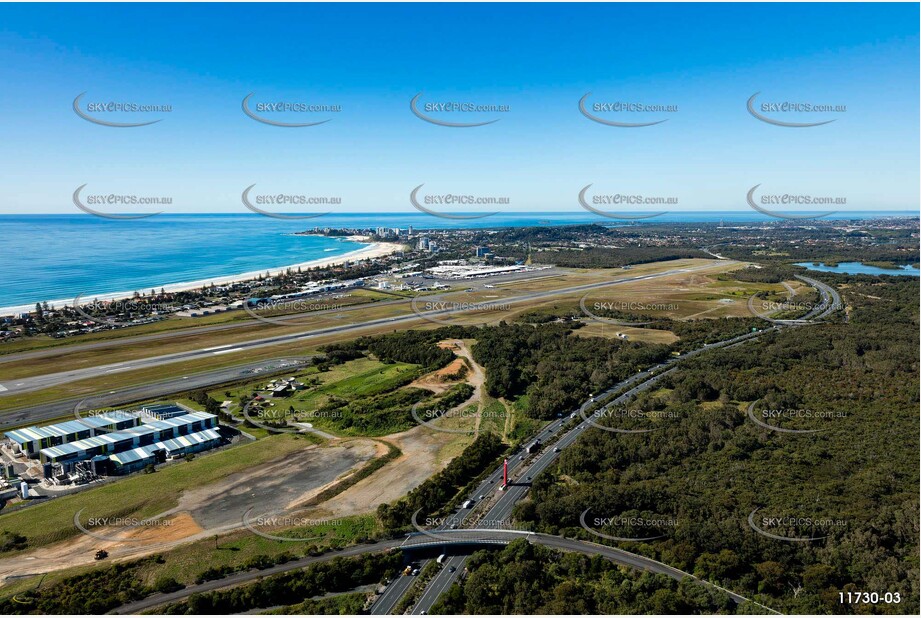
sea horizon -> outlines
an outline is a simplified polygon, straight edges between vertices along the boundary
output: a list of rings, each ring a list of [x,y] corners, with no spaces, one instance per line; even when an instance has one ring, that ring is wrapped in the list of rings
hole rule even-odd
[[[307,234],[325,228],[371,228],[382,227],[421,230],[469,229],[594,224],[619,227],[637,225],[674,224],[731,224],[788,223],[753,211],[693,211],[668,213],[642,220],[609,219],[586,212],[506,212],[476,219],[450,220],[413,212],[335,213],[309,219],[280,219],[247,213],[188,213],[162,214],[134,220],[113,220],[81,214],[50,213],[0,214],[0,249],[5,257],[0,268],[0,309],[8,313],[40,303],[59,304],[75,298],[120,298],[137,292],[148,293],[151,289],[188,287],[191,283],[205,285],[211,279],[239,279],[246,275],[345,256],[369,246],[349,239]],[[920,217],[917,211],[891,210],[883,211],[842,211],[822,218],[818,221]]]

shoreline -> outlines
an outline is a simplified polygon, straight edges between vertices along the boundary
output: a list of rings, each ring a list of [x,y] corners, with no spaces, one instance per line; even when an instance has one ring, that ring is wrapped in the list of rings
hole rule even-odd
[[[370,242],[367,236],[351,236],[342,238],[353,242],[369,243],[365,247],[335,256],[320,258],[295,264],[230,275],[219,276],[200,280],[163,285],[146,285],[139,288],[149,290],[162,288],[167,292],[176,292],[193,290],[212,285],[225,285],[254,279],[268,272],[271,275],[279,274],[291,269],[303,268],[328,267],[348,262],[383,257],[402,250],[403,244],[388,242]],[[120,300],[133,297],[135,292],[120,291],[98,294],[89,294],[79,297],[82,305],[97,300],[102,301]],[[0,316],[8,316],[35,311],[35,303],[21,305],[0,307]],[[66,305],[72,305],[76,297],[47,301],[49,307],[60,308]]]

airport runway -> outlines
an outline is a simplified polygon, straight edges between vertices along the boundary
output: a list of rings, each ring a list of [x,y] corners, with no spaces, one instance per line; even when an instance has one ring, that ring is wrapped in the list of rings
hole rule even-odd
[[[503,491],[498,491],[503,473],[501,465],[484,479],[468,497],[477,501],[495,493],[499,497],[478,522],[506,521],[515,503],[529,490],[528,476],[533,477],[552,463],[563,449],[572,444],[591,424],[579,418],[584,406],[549,425],[536,436],[544,442],[562,432],[561,438],[531,459],[521,455],[509,459],[509,473],[516,481]],[[234,574],[225,578],[187,587],[177,592],[154,595],[118,608],[111,613],[120,614],[137,614],[166,603],[180,601],[194,594],[240,585],[272,575],[306,567],[317,562],[404,547],[409,550],[415,543],[431,543],[436,540],[416,532],[413,536],[385,540],[286,563],[260,571],[248,571]],[[679,363],[710,350],[737,345],[782,326],[777,326],[755,333],[749,333],[692,351],[639,373],[596,396],[589,403],[611,405],[625,401],[640,391],[649,388]],[[652,572],[664,574],[679,580],[694,576],[654,560],[613,547],[543,534],[529,533],[528,541],[567,551],[603,556],[617,563]],[[431,580],[413,610],[414,614],[427,613],[440,596],[462,573],[467,557],[458,554]],[[372,607],[372,614],[383,615],[392,610],[415,580],[416,576],[401,576],[394,580]],[[453,531],[446,522],[435,531],[437,535],[463,537],[476,532],[459,528]],[[460,519],[471,515],[476,508],[476,504],[456,512]],[[728,590],[715,586],[738,602],[749,600]],[[448,566],[456,566],[452,574]],[[569,418],[573,412],[577,415],[575,419]]]
[[[143,384],[105,392],[89,398],[79,397],[68,398],[51,403],[35,405],[6,411],[0,416],[0,431],[15,427],[59,418],[68,415],[75,415],[78,405],[82,411],[97,408],[106,408],[163,397],[185,390],[202,389],[225,383],[229,383],[251,378],[260,374],[272,374],[291,369],[300,368],[310,360],[312,356],[303,356],[261,361],[233,367],[225,368]]]
[[[326,335],[352,332],[383,325],[396,326],[419,321],[425,318],[413,313],[403,316],[377,319],[354,324],[347,324],[258,339],[232,344],[228,344],[104,365],[64,371],[3,382],[0,386],[0,402],[3,396],[49,388],[76,381],[122,372],[152,368],[172,363],[210,358],[297,341],[304,341]],[[663,272],[533,293],[502,299],[503,303],[512,304],[543,299],[629,283],[726,266],[724,261],[716,264],[707,264],[700,266],[671,269]],[[456,313],[454,308],[425,312],[425,316],[436,317]]]

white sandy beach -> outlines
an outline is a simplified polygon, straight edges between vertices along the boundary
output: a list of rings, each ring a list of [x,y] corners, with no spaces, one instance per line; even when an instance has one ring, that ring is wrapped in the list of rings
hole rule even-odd
[[[211,278],[202,280],[164,285],[147,285],[140,289],[146,290],[155,289],[159,291],[162,288],[169,292],[192,290],[212,285],[224,285],[254,279],[266,273],[273,275],[282,273],[290,269],[323,267],[327,267],[345,263],[386,256],[403,249],[403,245],[399,243],[375,242],[363,248],[333,257],[323,258],[277,268],[270,268],[238,274]],[[87,294],[78,299],[82,305],[96,300],[103,301],[133,298],[135,291],[123,291],[100,294]],[[0,317],[33,311],[36,303],[26,305],[0,307]],[[56,308],[75,303],[73,298],[48,301],[49,306]],[[357,242],[368,242],[368,237],[352,236],[346,239]]]

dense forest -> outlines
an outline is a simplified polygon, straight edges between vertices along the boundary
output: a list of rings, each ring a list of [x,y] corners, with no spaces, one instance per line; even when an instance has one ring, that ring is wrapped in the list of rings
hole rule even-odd
[[[660,388],[631,403],[632,408],[665,412],[659,416],[607,418],[600,422],[624,428],[649,428],[655,431],[631,434],[591,430],[561,456],[557,466],[535,479],[530,501],[519,505],[515,516],[539,530],[600,541],[580,527],[579,516],[588,508],[595,515],[672,522],[660,540],[624,545],[746,595],[755,595],[779,611],[801,613],[916,613],[918,609],[918,418],[919,283],[916,279],[822,276],[841,290],[848,308],[848,320],[769,333],[756,343],[716,351],[687,362],[659,383]],[[839,604],[838,591],[900,592],[901,604],[852,607]],[[751,401],[762,409],[798,412],[769,422],[784,429],[820,430],[809,434],[782,433],[758,426],[745,413]],[[806,543],[780,540],[757,534],[747,519],[758,508],[761,526],[780,536],[817,539]],[[601,525],[598,531],[628,537],[623,527]]]
[[[572,337],[570,332],[579,324],[561,323],[537,325],[501,323],[497,326],[480,329],[476,335],[477,341],[472,350],[474,357],[486,370],[486,389],[494,397],[516,398],[526,394],[530,403],[528,414],[534,418],[550,419],[576,408],[592,393],[598,392],[666,358],[669,354],[669,347],[601,338]]]
[[[468,576],[459,584],[453,585],[432,608],[432,614],[456,614],[531,615],[554,614],[610,615],[643,613],[668,614],[734,613],[735,605],[726,594],[688,579],[680,582],[668,577],[622,568],[603,558],[563,553],[519,539],[500,551],[481,551],[473,554],[467,562]]]

